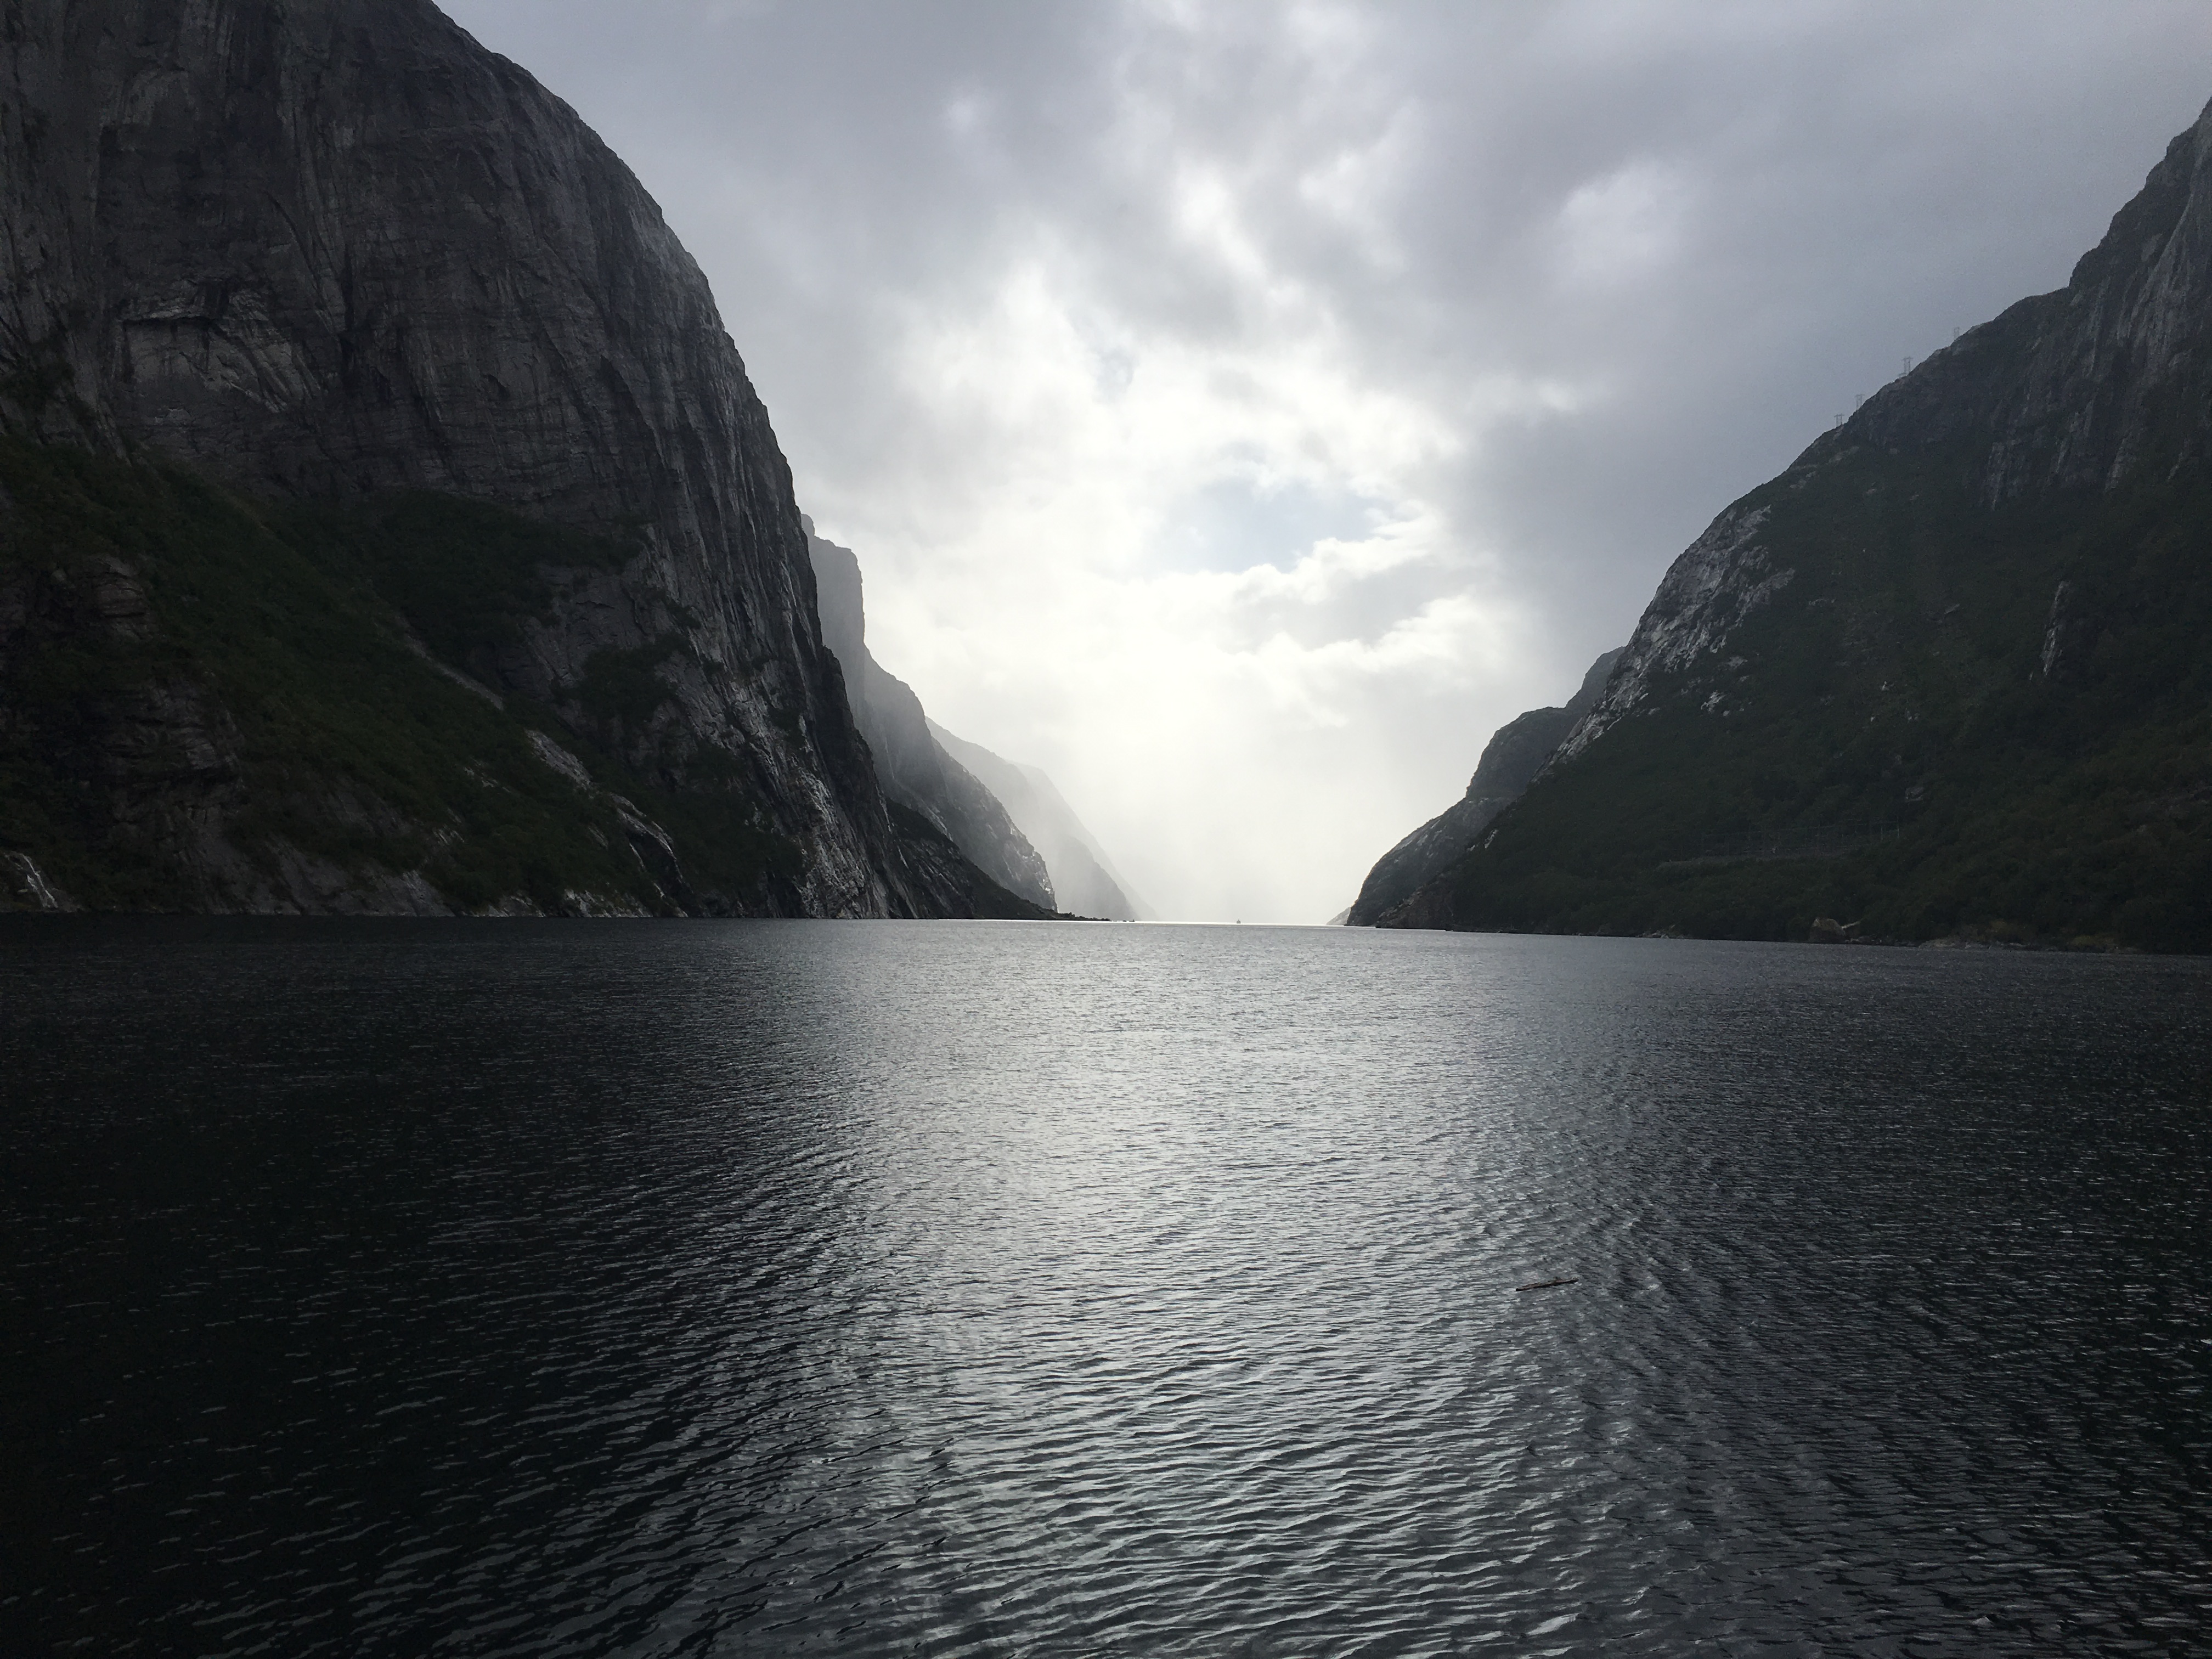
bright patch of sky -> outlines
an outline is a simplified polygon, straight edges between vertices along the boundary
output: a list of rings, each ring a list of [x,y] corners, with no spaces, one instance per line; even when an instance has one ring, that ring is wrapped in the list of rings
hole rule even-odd
[[[1387,511],[1382,503],[1341,490],[1329,492],[1296,480],[1271,484],[1229,477],[1201,487],[1170,507],[1153,544],[1153,558],[1162,568],[1186,571],[1239,571],[1265,565],[1288,571],[1322,542],[1363,542]]]

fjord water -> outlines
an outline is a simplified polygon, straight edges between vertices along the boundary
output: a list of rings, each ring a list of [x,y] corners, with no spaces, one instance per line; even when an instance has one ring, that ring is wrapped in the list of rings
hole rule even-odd
[[[2212,1236],[2206,1231],[2211,970],[2197,961],[1294,930],[1017,924],[173,922],[23,924],[0,935],[5,1466],[0,1650],[214,1655],[1370,1655],[2197,1652],[2212,1620]]]

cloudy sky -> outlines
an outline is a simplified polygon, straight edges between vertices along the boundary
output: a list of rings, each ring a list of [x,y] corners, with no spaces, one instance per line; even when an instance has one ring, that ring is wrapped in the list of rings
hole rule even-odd
[[[1591,657],[1624,640],[1668,562],[1729,500],[1775,472],[1860,394],[2018,297],[2055,287],[2212,91],[2212,9],[2189,0],[1399,0],[1368,4],[1077,0],[894,3],[890,0],[444,0],[458,21],[569,100],[635,168],[706,270],[793,466],[801,506],[862,561],[873,650],[951,730],[1049,772],[1154,908],[1174,918],[1320,921],[1347,903],[1376,856],[1461,793],[1488,732],[1522,708],[1565,700]]]

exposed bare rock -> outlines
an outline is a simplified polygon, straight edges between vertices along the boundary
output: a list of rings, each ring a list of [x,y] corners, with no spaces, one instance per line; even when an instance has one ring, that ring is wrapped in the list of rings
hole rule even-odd
[[[818,630],[807,550],[784,459],[702,274],[635,177],[563,102],[420,0],[10,0],[0,38],[0,422],[15,432],[166,457],[262,496],[339,500],[422,489],[490,501],[626,546],[620,567],[569,572],[519,637],[482,668],[495,690],[562,707],[607,653],[645,658],[666,697],[613,738],[627,759],[670,790],[742,789],[763,829],[801,850],[793,874],[722,898],[734,908],[837,915],[940,913],[958,896],[915,885]],[[117,574],[87,600],[111,632],[143,626],[128,576]],[[143,719],[182,741],[191,693]]]
[[[823,638],[844,669],[850,704],[869,749],[878,781],[890,799],[912,810],[957,847],[992,881],[1049,912],[1060,907],[1048,865],[996,795],[940,743],[912,688],[879,665],[866,645],[864,583],[856,554],[814,533],[811,520],[806,524],[816,576]]]
[[[52,913],[73,911],[79,908],[65,893],[51,883],[36,862],[25,854],[0,852],[0,909],[25,910]]]
[[[1523,793],[1569,733],[1604,695],[1625,653],[1618,648],[1597,658],[1576,694],[1565,706],[1528,711],[1492,733],[1462,799],[1406,836],[1372,866],[1355,902],[1341,919],[1346,925],[1373,926],[1395,912],[1419,889],[1465,854],[1495,817]]]
[[[2172,450],[2172,459],[2195,465],[2212,454],[2212,424],[2186,398],[2205,374],[2203,331],[2212,308],[2212,109],[2172,142],[2138,194],[2116,214],[2103,240],[2078,261],[2065,288],[2020,301],[1881,389],[1845,427],[1817,441],[1800,462],[1819,462],[1855,446],[1900,453],[1962,443],[1978,448],[1978,475],[1984,501],[1992,507],[2045,489],[2109,489],[2123,480],[2137,460],[2154,450]]]
[[[2097,634],[2096,620],[2087,613],[2084,598],[2077,583],[2062,579],[2054,590],[2040,657],[2040,672],[2046,682],[2064,683],[2079,678]]]
[[[943,749],[988,788],[1046,863],[1060,908],[1086,918],[1129,921],[1158,919],[1041,767],[1011,761],[949,732],[933,721],[928,729]]]
[[[1386,915],[1403,926],[1782,939],[1912,939],[1959,934],[2104,948],[2212,950],[2212,754],[2206,722],[2212,604],[2203,548],[2212,511],[2212,108],[2174,143],[2062,290],[2023,300],[1902,374],[1771,479],[1722,512],[1661,580],[1603,694],[1522,796],[1469,848]]]
[[[1568,762],[1649,699],[1656,675],[1680,672],[1701,659],[1720,656],[1738,628],[1791,581],[1795,571],[1775,566],[1758,535],[1768,515],[1765,508],[1727,510],[1670,568],[1620,658],[1619,668],[1603,691],[1559,743],[1550,760]]]
[[[1978,476],[1984,504],[1996,507],[2027,492],[2117,487],[2136,459],[2163,443],[2178,465],[2202,465],[2212,453],[2212,422],[2173,402],[2204,375],[2203,333],[2212,310],[2212,110],[2172,143],[2138,195],[2116,216],[2104,240],[2078,262],[2066,289],[2021,301],[1881,389],[1841,428],[1814,441],[1791,471],[1820,467],[1858,450],[1894,454],[1966,445],[1979,452]],[[1650,698],[1656,678],[1721,655],[1741,623],[1788,586],[1795,571],[1777,564],[1761,534],[1773,506],[1740,502],[1725,510],[1669,568],[1638,624],[1612,688],[1558,750],[1558,762],[1570,761]],[[2061,680],[2093,637],[2073,585],[2062,583],[2052,602],[2043,673]]]

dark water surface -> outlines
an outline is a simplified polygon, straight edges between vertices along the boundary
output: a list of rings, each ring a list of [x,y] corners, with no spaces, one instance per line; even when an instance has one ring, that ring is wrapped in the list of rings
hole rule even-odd
[[[2212,1650],[2212,966],[2185,961],[1284,930],[988,924],[21,924],[0,933],[0,1654],[1183,1656],[2201,1653]]]

